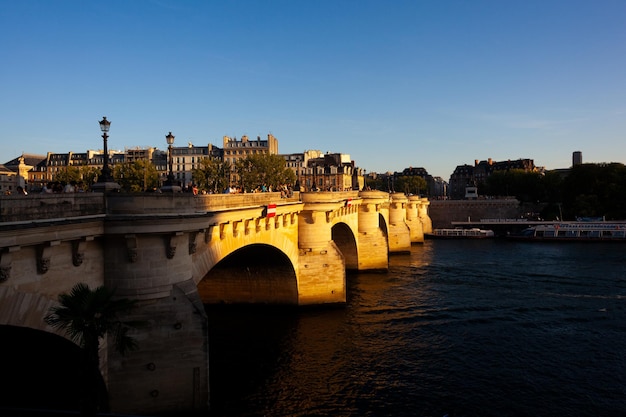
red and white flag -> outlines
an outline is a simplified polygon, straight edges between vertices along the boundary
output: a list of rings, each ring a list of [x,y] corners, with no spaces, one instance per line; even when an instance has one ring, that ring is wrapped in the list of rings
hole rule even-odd
[[[276,214],[276,204],[270,204],[266,206],[266,217],[274,217]]]

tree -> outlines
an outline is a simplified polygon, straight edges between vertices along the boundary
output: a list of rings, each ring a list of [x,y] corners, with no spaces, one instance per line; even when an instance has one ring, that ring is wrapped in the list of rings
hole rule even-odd
[[[66,166],[55,174],[53,177],[53,180],[62,183],[78,182],[82,179],[80,169],[78,166]]]
[[[220,158],[208,157],[200,159],[198,168],[192,170],[192,178],[194,183],[197,184],[199,189],[214,193],[218,193],[228,187],[230,182],[230,178],[231,166],[230,162],[221,160]]]
[[[382,176],[379,175],[374,178],[370,177],[369,176],[365,178],[365,188],[371,190],[388,191],[386,187],[388,183],[384,180]]]
[[[396,191],[405,193],[406,194],[412,194],[419,195],[422,191],[426,191],[427,187],[427,184],[425,179],[419,176],[414,175],[406,176],[407,175],[397,177],[394,182],[394,187]]]
[[[531,172],[520,169],[512,169],[504,171],[497,171],[491,174],[479,187],[479,191],[481,195],[498,196],[515,196],[520,202],[536,202],[544,198],[543,185],[543,174],[536,172]]]
[[[269,188],[270,186],[274,190],[278,190],[280,186],[285,184],[292,185],[295,183],[296,177],[294,172],[290,168],[286,167],[284,158],[278,155],[262,154],[249,155],[244,159],[238,160],[235,165],[240,184],[243,190],[253,190],[264,185]]]
[[[120,185],[122,191],[129,192],[137,192],[153,190],[159,187],[159,174],[154,165],[148,160],[140,160],[142,159],[131,162],[116,164],[114,167],[113,175],[115,179]]]
[[[63,184],[67,184],[73,182],[77,184],[76,191],[80,191],[77,189],[82,187],[84,192],[92,184],[96,181],[101,171],[99,168],[83,165],[81,166],[68,166],[54,174],[53,180]]]
[[[127,333],[130,327],[137,326],[138,323],[121,321],[120,316],[130,312],[135,306],[136,302],[126,299],[114,299],[114,292],[103,286],[98,287],[92,290],[84,283],[79,283],[74,286],[69,294],[63,293],[58,296],[59,305],[50,308],[49,313],[44,319],[46,323],[56,329],[65,331],[69,338],[80,346],[82,350],[82,366],[84,394],[82,398],[81,411],[83,415],[94,416],[99,408],[107,408],[106,398],[100,398],[98,384],[100,378],[99,365],[99,347],[100,339],[104,338],[107,333],[112,334],[115,349],[122,354],[137,347],[135,342]]]
[[[80,169],[81,173],[81,177],[84,183],[88,187],[96,182],[98,178],[102,171],[98,168],[90,166],[81,166]]]
[[[597,217],[605,216],[609,220],[618,220],[626,218],[626,166],[620,163],[605,163],[603,164],[583,164],[574,166],[563,181],[563,199],[564,217],[571,219],[578,216]]]

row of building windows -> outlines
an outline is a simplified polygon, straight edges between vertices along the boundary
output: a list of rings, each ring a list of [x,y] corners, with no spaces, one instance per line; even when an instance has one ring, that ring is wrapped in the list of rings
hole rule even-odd
[[[261,154],[266,153],[266,151],[261,149],[258,149],[254,150],[234,150],[232,151],[224,150],[224,155],[248,155]]]
[[[260,141],[256,140],[258,141],[247,141],[243,142],[235,141],[229,141],[225,143],[225,147],[258,147],[265,148],[269,147],[267,141]]]

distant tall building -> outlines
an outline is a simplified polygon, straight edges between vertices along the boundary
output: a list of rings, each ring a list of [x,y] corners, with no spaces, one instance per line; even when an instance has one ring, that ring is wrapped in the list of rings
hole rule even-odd
[[[314,190],[331,191],[336,191],[359,190],[363,189],[364,181],[363,170],[355,165],[349,154],[335,153],[326,153],[318,156],[309,158],[307,162],[306,169],[302,170],[301,174],[298,178],[300,187],[300,191],[310,191]],[[309,151],[311,156],[316,151]]]
[[[583,162],[582,156],[582,152],[580,151],[574,151],[572,157],[572,166],[581,165]]]
[[[538,168],[534,164],[534,160],[528,159],[509,160],[497,162],[490,158],[483,161],[475,160],[474,166],[468,165],[457,166],[450,178],[449,190],[451,199],[462,199],[466,198],[466,192],[468,187],[478,187],[485,182],[487,178],[495,172],[499,172],[508,171],[513,169],[528,172],[537,172]]]
[[[258,135],[256,140],[250,140],[246,134],[239,140],[225,136],[223,138],[223,153],[224,161],[228,161],[234,166],[238,160],[243,159],[250,155],[261,154],[268,154],[273,155],[278,154],[278,140],[271,134],[267,134],[267,140],[262,140]]]
[[[290,169],[295,172],[296,178],[296,186],[300,188],[301,184],[304,188],[305,181],[304,177],[307,175],[308,165],[308,160],[316,158],[322,158],[324,154],[319,150],[307,150],[302,153],[284,154],[280,155],[286,160],[286,167]]]
[[[264,154],[274,155],[278,154],[278,140],[271,134],[267,134],[267,140],[263,140],[258,135],[256,140],[250,140],[247,135],[242,136],[241,141],[224,135],[223,140],[223,161],[231,163],[231,168],[230,183],[236,183],[240,179],[236,172],[236,166],[237,161],[247,158],[248,156]]]
[[[173,168],[173,174],[175,179],[183,188],[188,187],[193,183],[193,171],[201,166],[201,160],[205,158],[209,158],[223,159],[223,150],[209,143],[207,146],[194,146],[190,141],[186,147],[178,147],[172,148]],[[162,161],[167,163],[167,155],[164,151],[163,156],[166,158]],[[165,173],[163,180],[167,180],[167,170]]]

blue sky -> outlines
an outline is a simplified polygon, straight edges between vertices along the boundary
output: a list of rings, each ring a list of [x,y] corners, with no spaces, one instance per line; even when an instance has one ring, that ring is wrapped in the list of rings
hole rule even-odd
[[[165,136],[170,130],[176,137],[176,145],[222,145],[222,136],[277,136],[280,154],[314,149],[350,154],[355,163],[369,172],[399,171],[407,167],[425,167],[430,174],[448,179],[456,166],[490,158],[497,160],[528,158],[549,169],[570,167],[572,151],[582,151],[584,162],[626,162],[626,1],[594,0],[307,0],[246,1],[124,0],[116,1],[0,0],[0,128],[0,163],[24,153],[79,152],[103,147],[98,124],[103,115],[112,121],[108,148],[145,147],[166,148]]]

